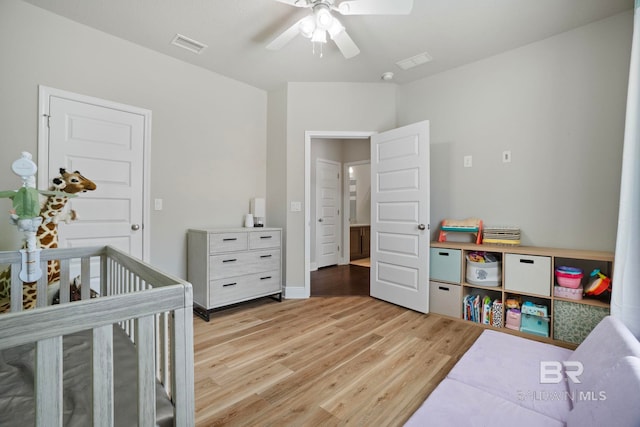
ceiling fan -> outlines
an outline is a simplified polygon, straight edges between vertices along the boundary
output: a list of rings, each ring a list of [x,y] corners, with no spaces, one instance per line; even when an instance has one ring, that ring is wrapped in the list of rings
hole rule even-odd
[[[339,20],[332,15],[332,10],[342,15],[405,15],[410,13],[413,5],[413,0],[355,0],[351,1],[327,0],[275,0],[295,7],[311,9],[312,13],[299,20],[269,43],[266,48],[272,50],[279,50],[299,34],[310,39],[314,43],[324,44],[327,40],[327,32],[345,58],[349,59],[359,54],[360,50],[348,34]]]

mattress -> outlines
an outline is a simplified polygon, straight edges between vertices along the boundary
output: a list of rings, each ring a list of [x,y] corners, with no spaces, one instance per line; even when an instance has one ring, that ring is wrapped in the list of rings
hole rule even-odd
[[[35,425],[34,383],[35,344],[28,344],[0,351],[0,427]],[[85,426],[92,425],[91,360],[91,329],[63,337],[63,397],[63,422],[65,426]],[[113,330],[114,358],[114,414],[115,426],[137,426],[137,358],[134,345],[119,326],[114,325]],[[157,425],[162,427],[173,425],[173,406],[161,385],[156,380],[156,409]]]

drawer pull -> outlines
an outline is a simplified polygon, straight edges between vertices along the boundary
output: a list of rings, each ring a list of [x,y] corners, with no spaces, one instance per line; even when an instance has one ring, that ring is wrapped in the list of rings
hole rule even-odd
[[[235,283],[231,283],[225,284],[222,286],[225,287],[234,286],[238,284],[234,282]]]
[[[450,291],[450,289],[446,287],[442,286],[437,287],[440,289],[438,290],[449,291]]]
[[[268,255],[261,255],[260,258],[269,258],[273,256],[270,254]]]
[[[269,239],[273,237],[270,235],[266,235],[268,236],[260,236],[260,239]]]
[[[273,277],[271,276],[264,276],[266,277],[261,277],[260,280],[265,280],[270,279]]]
[[[236,238],[223,238],[223,241],[235,241],[238,239]]]
[[[236,262],[238,260],[236,259],[228,259],[226,260],[221,261],[224,263],[232,262]]]
[[[520,259],[520,263],[533,264],[534,264],[534,260],[528,259]]]
[[[438,255],[443,256],[449,256],[449,253],[445,252],[439,252]]]

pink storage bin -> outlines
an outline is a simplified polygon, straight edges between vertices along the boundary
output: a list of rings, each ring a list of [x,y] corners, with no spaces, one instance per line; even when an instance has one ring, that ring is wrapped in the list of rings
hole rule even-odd
[[[564,298],[575,300],[581,300],[583,297],[583,287],[581,286],[577,288],[571,288],[560,286],[554,286],[554,296]]]
[[[506,314],[506,318],[505,327],[511,329],[520,331],[521,321],[521,314],[520,310],[516,309],[509,309]]]

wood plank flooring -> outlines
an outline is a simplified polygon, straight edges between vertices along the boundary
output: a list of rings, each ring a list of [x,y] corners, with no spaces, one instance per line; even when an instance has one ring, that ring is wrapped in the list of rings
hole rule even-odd
[[[319,269],[310,273],[311,290],[310,290],[311,296],[340,296],[355,295],[368,296],[370,293],[370,268],[352,265],[336,265]]]
[[[479,335],[483,329],[469,323],[432,314],[425,315],[365,296],[317,297],[304,300],[285,300],[281,303],[264,299],[213,314],[210,323],[194,316],[196,421],[197,426],[338,426],[347,425],[370,426],[400,426],[408,419]]]

